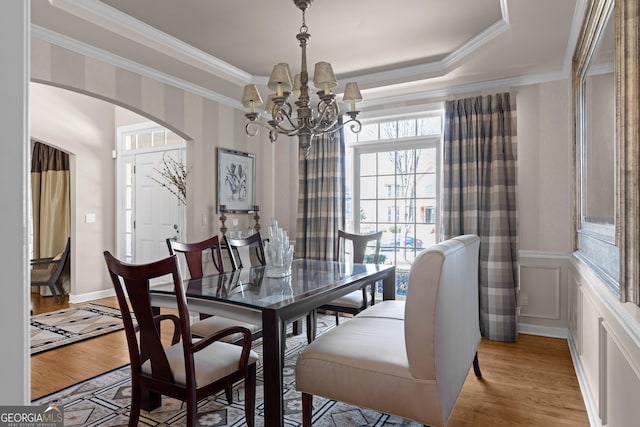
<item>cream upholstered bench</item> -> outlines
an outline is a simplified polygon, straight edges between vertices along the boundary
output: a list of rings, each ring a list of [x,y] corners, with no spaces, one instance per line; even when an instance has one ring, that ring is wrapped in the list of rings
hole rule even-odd
[[[299,355],[296,366],[296,388],[303,393],[303,425],[311,426],[313,394],[413,420],[433,426],[445,426],[473,363],[476,376],[481,377],[477,359],[477,349],[480,341],[478,297],[478,272],[479,238],[473,234],[454,238],[428,248],[417,256],[411,267],[406,301],[384,301],[365,310],[346,323],[327,332],[306,347]]]

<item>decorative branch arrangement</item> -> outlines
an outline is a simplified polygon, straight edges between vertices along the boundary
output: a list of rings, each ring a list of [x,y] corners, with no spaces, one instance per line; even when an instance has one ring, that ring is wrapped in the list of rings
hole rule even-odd
[[[164,180],[164,182],[152,176],[148,177],[150,178],[168,190],[177,197],[180,203],[186,205],[186,183],[188,172],[185,165],[181,162],[177,161],[171,157],[165,155],[163,155],[162,166],[160,170],[155,168],[154,169]]]

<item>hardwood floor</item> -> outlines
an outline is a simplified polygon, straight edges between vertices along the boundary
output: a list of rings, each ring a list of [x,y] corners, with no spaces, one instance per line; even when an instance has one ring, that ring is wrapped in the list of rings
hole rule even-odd
[[[518,343],[506,343],[482,340],[477,354],[484,379],[478,380],[471,370],[448,424],[449,427],[542,426],[589,426],[589,421],[571,359],[566,340],[521,334]],[[32,356],[31,361],[32,383],[32,400],[45,395],[128,363],[128,355],[124,334],[120,331]],[[34,293],[32,299],[34,315],[69,307],[67,296],[59,306],[51,297],[44,298]],[[114,297],[91,301],[113,307],[118,307]]]

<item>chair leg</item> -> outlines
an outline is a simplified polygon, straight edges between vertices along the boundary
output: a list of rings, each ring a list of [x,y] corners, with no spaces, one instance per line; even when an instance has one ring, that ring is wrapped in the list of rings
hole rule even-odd
[[[187,427],[195,427],[197,424],[197,401],[195,396],[195,392],[193,393],[189,392],[185,403],[186,409]]]
[[[302,417],[303,427],[311,427],[312,414],[313,410],[312,404],[313,400],[313,395],[302,392]]]
[[[48,286],[53,296],[55,297],[56,301],[57,304],[61,304],[61,301],[57,291],[56,290],[54,285],[52,284],[48,285]]]
[[[335,314],[335,318],[336,326],[339,326],[339,313],[340,312],[336,311],[333,313]]]
[[[246,423],[248,427],[253,427],[255,422],[255,409],[256,387],[256,365],[254,362],[248,369],[247,377],[245,379],[245,415]]]
[[[138,388],[137,385],[132,382],[131,399],[131,404],[129,420],[129,427],[137,427],[139,419],[141,407],[141,389]]]
[[[315,309],[307,314],[306,322],[307,330],[306,328],[307,336],[308,345],[315,340],[316,336],[317,328],[316,324],[317,320],[316,313]]]
[[[482,378],[482,375],[480,370],[477,352],[476,353],[473,362],[474,373],[477,378]]]
[[[233,385],[230,385],[225,388],[225,396],[228,403],[230,406],[233,402],[233,392],[232,394]]]

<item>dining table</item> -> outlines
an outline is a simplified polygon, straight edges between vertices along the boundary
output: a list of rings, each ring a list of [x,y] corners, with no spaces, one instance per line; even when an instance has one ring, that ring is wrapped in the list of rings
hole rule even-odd
[[[262,326],[264,407],[264,422],[266,426],[284,426],[283,386],[283,363],[282,350],[286,334],[286,324],[311,314],[312,327],[315,328],[315,312],[317,308],[341,296],[362,288],[366,285],[382,281],[382,299],[387,300],[396,299],[395,265],[350,263],[299,258],[292,261],[290,274],[283,277],[271,277],[267,267],[261,266],[240,269],[226,273],[207,275],[200,279],[185,279],[185,291],[190,311],[214,315],[220,315]],[[151,302],[154,307],[175,307],[175,296],[172,284],[151,287]]]

